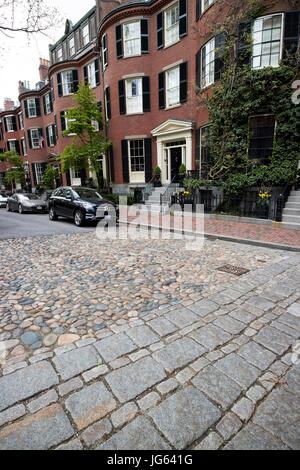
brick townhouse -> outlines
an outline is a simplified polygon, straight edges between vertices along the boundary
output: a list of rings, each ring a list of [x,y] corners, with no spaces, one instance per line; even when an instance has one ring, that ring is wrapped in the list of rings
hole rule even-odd
[[[207,26],[216,22],[222,22],[222,18],[216,18],[217,6],[214,0],[176,0],[112,1],[96,0],[96,5],[74,26],[67,19],[65,35],[54,45],[50,47],[50,62],[40,60],[40,82],[35,90],[21,89],[19,97],[20,107],[0,112],[0,152],[13,148],[20,152],[29,166],[32,187],[39,184],[46,164],[57,164],[56,158],[71,141],[71,137],[63,137],[62,132],[68,126],[63,111],[73,104],[72,95],[76,90],[80,81],[88,81],[93,88],[107,124],[102,131],[113,144],[107,155],[99,156],[103,161],[103,177],[115,193],[132,193],[135,187],[143,188],[152,179],[155,165],[162,169],[162,184],[168,184],[175,180],[181,163],[185,164],[187,170],[200,170],[207,154],[207,135],[209,131],[209,112],[197,105],[197,88],[210,88],[220,80],[220,57],[218,52],[224,40],[222,33],[215,34]],[[241,22],[237,36],[247,27],[254,40],[255,46],[250,60],[253,68],[259,69],[265,66],[277,67],[286,50],[296,50],[299,42],[300,24],[300,2],[283,1],[272,6],[260,17],[251,22]],[[69,172],[63,175],[63,184],[83,184],[87,174],[85,170]],[[275,128],[274,121],[258,117],[255,122],[256,126],[268,127],[268,139]],[[261,141],[259,145],[252,145],[260,152],[266,151]],[[2,162],[0,169],[3,178],[6,166]],[[43,148],[40,148],[40,137],[44,139]],[[266,148],[271,145],[266,138]]]

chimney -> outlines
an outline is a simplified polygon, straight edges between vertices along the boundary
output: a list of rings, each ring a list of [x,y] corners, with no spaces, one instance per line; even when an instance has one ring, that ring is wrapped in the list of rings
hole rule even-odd
[[[48,69],[50,66],[50,61],[46,60],[47,59],[40,58],[39,72],[40,80],[41,82],[45,82],[45,80],[48,74]]]
[[[30,85],[28,81],[19,81],[19,85],[18,88],[19,95],[30,90]]]
[[[14,101],[11,100],[11,98],[4,98],[4,109],[5,111],[9,111],[10,109],[14,107]]]

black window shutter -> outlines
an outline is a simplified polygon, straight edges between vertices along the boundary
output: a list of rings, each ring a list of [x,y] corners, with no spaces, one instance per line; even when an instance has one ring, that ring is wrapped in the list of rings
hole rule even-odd
[[[148,19],[142,19],[140,23],[141,25],[141,52],[142,54],[149,53],[149,36]]]
[[[28,131],[27,129],[28,144],[29,148],[32,149],[32,144],[31,133],[30,128]]]
[[[187,22],[187,0],[179,0],[179,36],[180,38],[186,36],[187,34],[187,27],[188,29]]]
[[[113,183],[115,178],[114,171],[114,160],[113,145],[109,145],[111,146],[108,148],[109,168],[110,172],[110,182]]]
[[[115,27],[116,37],[116,54],[118,59],[123,57],[123,46],[122,29],[122,25],[118,25]]]
[[[80,173],[81,183],[84,187],[86,183],[86,169],[84,168],[80,170]]]
[[[51,100],[54,101],[55,99],[54,86],[53,79],[52,77],[50,81],[51,91]]]
[[[198,21],[201,15],[202,11],[202,0],[196,0],[196,21]]]
[[[187,101],[188,85],[188,79],[187,62],[183,62],[185,63],[180,64],[180,102],[182,103]]]
[[[24,109],[26,118],[28,118],[28,105],[27,100],[24,100]]]
[[[49,129],[50,128],[46,127],[46,132],[47,146],[50,147],[50,142],[49,133]]]
[[[159,49],[163,48],[164,44],[164,12],[160,12],[157,16],[157,49]]]
[[[56,145],[56,132],[55,125],[51,125],[52,129],[52,132],[54,145]]]
[[[197,167],[197,161],[199,166],[200,164],[200,128],[199,128],[195,130],[195,163],[196,169],[200,169],[198,168]]]
[[[119,80],[118,84],[119,92],[119,102],[120,114],[122,115],[126,114],[126,105],[125,86],[125,80]]]
[[[142,78],[143,94],[143,112],[150,112],[151,110],[150,90],[150,77],[148,76],[146,76]]]
[[[36,116],[37,115],[38,117],[41,116],[40,101],[40,99],[39,98],[35,98]]]
[[[99,110],[102,114],[102,103],[100,100],[98,103],[97,101],[97,105],[99,108]],[[102,119],[98,122],[99,126],[99,130],[103,130],[103,123]]]
[[[53,111],[53,106],[52,95],[53,94],[49,93],[49,97],[50,109],[51,114]]]
[[[110,119],[111,117],[111,109],[110,92],[110,88],[109,86],[105,89],[106,103],[107,119]]]
[[[20,155],[20,144],[18,140],[16,140],[15,143],[16,148],[16,152]]]
[[[17,127],[16,116],[12,116],[12,120],[13,128],[14,131],[17,131]]]
[[[36,186],[37,185],[36,172],[35,164],[33,163],[31,164],[32,172],[34,186]]]
[[[162,72],[158,74],[158,82],[159,100],[159,109],[165,109],[165,72]]]
[[[54,117],[54,121],[55,135],[55,142],[57,141],[58,137],[58,132],[57,121],[57,117],[55,113]]]
[[[295,59],[295,56],[298,49],[300,32],[300,11],[292,11],[290,12],[286,12],[284,22],[285,23],[284,28],[284,42],[283,59],[291,59],[292,63]]]
[[[73,92],[76,93],[78,89],[79,80],[78,79],[78,72],[75,68],[72,72],[73,78]]]
[[[65,111],[61,111],[60,113],[61,125],[61,131],[67,130],[66,129],[65,115]]]
[[[99,63],[98,59],[95,59],[95,76],[96,86],[99,86],[100,84],[100,76]]]
[[[7,131],[7,121],[6,120],[7,118],[4,119],[4,125],[6,133]]]
[[[251,60],[251,39],[249,42],[249,37],[251,36],[251,32],[252,24],[251,20],[240,22],[239,26],[238,35],[237,57],[238,65],[241,67],[250,64]]]
[[[125,183],[129,183],[129,170],[128,151],[128,141],[126,140],[122,140],[121,142],[122,156],[122,160],[123,178],[123,182]]]
[[[195,91],[199,91],[199,90],[201,86],[201,49],[197,52],[196,57],[196,82],[197,90]]]
[[[24,156],[24,152],[22,142],[21,140],[20,151],[20,155],[23,156]],[[1,149],[0,151],[1,153]]]
[[[215,36],[215,66],[214,81],[216,82],[220,80],[223,71],[224,63],[224,50],[226,39],[226,34],[223,32]]]
[[[88,83],[88,70],[87,66],[85,66],[83,67],[84,75],[84,84],[87,85]]]
[[[71,186],[71,181],[70,170],[67,170],[65,174],[66,174],[66,178],[67,186]]]
[[[63,95],[62,88],[61,73],[57,73],[57,78],[58,92],[58,96],[62,97],[61,96]]]
[[[21,129],[21,123],[20,118],[20,114],[18,114],[18,121],[19,129]],[[1,134],[0,136],[0,141],[1,139]]]
[[[103,64],[108,65],[108,57],[107,40],[107,34],[104,34],[102,41],[103,44],[102,44],[103,56]]]
[[[43,98],[43,106],[44,114],[46,115],[47,114],[46,107],[46,95],[44,95]]]
[[[152,142],[151,138],[145,138],[144,141],[144,146],[145,166],[145,182],[147,183],[151,181],[153,168],[152,167]]]

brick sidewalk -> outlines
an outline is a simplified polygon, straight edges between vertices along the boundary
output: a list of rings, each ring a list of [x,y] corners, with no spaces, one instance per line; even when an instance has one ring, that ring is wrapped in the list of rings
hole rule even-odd
[[[209,219],[204,219],[204,233],[207,235],[214,235],[222,237],[229,237],[233,239],[258,241],[261,242],[300,248],[300,231],[281,228],[278,222],[278,226],[239,222]],[[167,215],[157,215],[145,213],[142,213],[138,216],[128,215],[128,222],[133,223],[138,223],[150,226],[158,226],[165,229],[169,228],[174,229],[182,229],[182,223],[179,218]],[[190,226],[195,232],[196,222],[194,216],[192,221],[188,221],[187,226]]]

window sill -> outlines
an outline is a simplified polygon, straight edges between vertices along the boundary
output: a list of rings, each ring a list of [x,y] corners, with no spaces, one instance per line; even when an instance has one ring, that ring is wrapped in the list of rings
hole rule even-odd
[[[174,45],[179,43],[180,41],[180,37],[179,39],[172,43],[173,44],[165,45],[163,48],[163,50],[167,49],[173,46]]]
[[[129,55],[127,56],[123,56],[123,59],[128,59],[136,57],[141,57],[142,54],[141,53],[139,54]]]
[[[28,116],[27,120],[28,119],[35,118],[39,116],[34,115],[36,116]]]
[[[62,95],[62,97],[66,97],[74,95],[74,91],[73,93],[65,94]]]
[[[133,113],[126,113],[126,116],[129,116],[142,115],[145,113],[143,112],[135,112]]]
[[[165,110],[166,111],[176,108],[180,107],[182,103],[178,103],[176,104],[175,104],[171,106],[166,107]]]
[[[213,82],[205,86],[200,88],[198,92],[199,93],[201,91],[203,91],[211,87],[216,83],[218,82]]]

